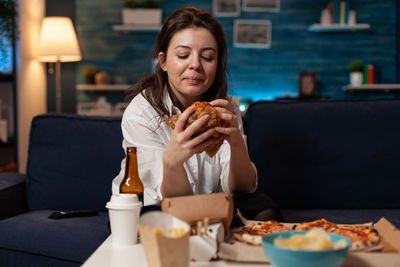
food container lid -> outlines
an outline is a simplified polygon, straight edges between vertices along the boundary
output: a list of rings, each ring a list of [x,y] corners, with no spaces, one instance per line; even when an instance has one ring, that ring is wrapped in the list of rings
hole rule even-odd
[[[107,208],[116,209],[124,209],[128,208],[141,207],[143,202],[139,201],[137,194],[120,194],[118,195],[112,195],[110,200],[106,205]]]

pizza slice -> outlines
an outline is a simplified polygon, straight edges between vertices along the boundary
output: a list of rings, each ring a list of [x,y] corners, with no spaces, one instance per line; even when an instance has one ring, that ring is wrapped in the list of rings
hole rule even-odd
[[[304,222],[297,224],[296,223],[295,230],[310,230],[315,227],[319,227],[325,230],[326,231],[330,232],[334,231],[337,227],[338,226],[334,223],[330,222],[323,218],[321,219],[310,222]]]
[[[240,230],[236,233],[234,235],[237,240],[253,245],[261,245],[261,237],[267,234],[274,233],[283,232],[292,230],[292,228],[283,224],[273,220],[261,222],[245,226]]]
[[[339,226],[333,233],[346,236],[352,241],[352,245],[351,250],[355,251],[358,250],[367,250],[379,244],[380,238],[378,231],[371,226],[355,226],[347,225],[345,226]]]
[[[349,238],[352,242],[351,251],[364,250],[368,250],[377,245],[380,241],[380,237],[378,231],[371,226],[365,225],[340,225],[330,222],[325,219],[320,219],[315,221],[309,222],[305,222],[297,224],[294,229],[297,230],[310,230],[316,227],[319,227],[325,230],[325,231],[345,236]]]
[[[193,103],[195,110],[191,115],[187,121],[185,128],[189,127],[192,123],[201,117],[208,114],[210,118],[207,123],[202,126],[194,135],[198,135],[206,131],[211,128],[219,126],[225,127],[225,122],[221,119],[219,111],[208,102],[197,102]],[[218,133],[214,133],[208,140],[212,140],[211,144],[204,148],[204,150],[211,158],[217,153],[223,142],[226,136]],[[168,119],[165,120],[166,124],[170,126],[173,130],[174,129],[177,121],[180,115],[181,114],[177,114]]]

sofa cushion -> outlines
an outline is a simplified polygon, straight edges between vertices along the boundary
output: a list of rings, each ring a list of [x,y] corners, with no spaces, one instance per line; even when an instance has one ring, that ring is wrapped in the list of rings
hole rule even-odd
[[[0,221],[0,250],[5,249],[19,252],[27,254],[31,254],[71,261],[76,262],[84,262],[110,234],[108,226],[108,214],[100,211],[99,216],[72,218],[55,220],[47,218],[53,210],[44,210],[42,211],[34,211],[26,213]]]
[[[27,266],[32,267],[77,267],[81,266],[81,262],[70,261],[68,260],[64,260],[56,258],[52,258],[45,256],[17,251],[5,249],[0,248],[0,266],[5,267],[23,267]]]
[[[400,186],[400,140],[400,100],[371,100],[367,101],[261,101],[253,103],[246,112],[245,123],[250,157],[257,167],[259,178],[258,191],[266,193],[282,208],[291,209],[301,208],[306,209],[359,209],[400,208],[399,190]]]
[[[22,174],[14,173],[0,173],[0,203],[2,203],[0,206],[0,220],[10,217],[14,216],[27,211],[26,203],[26,175]]]
[[[111,194],[111,183],[114,177],[118,174],[124,153],[122,146],[121,118],[84,116],[57,113],[55,114],[46,114],[35,117],[32,122],[31,128],[27,172],[27,191],[28,209],[32,210],[51,209],[59,210],[76,209],[86,209],[105,210],[105,205]]]
[[[376,223],[383,217],[390,221],[393,225],[400,229],[400,209],[360,209],[356,210],[352,209],[335,209],[331,210],[315,209],[314,210],[308,209],[301,210],[295,209],[285,209],[281,211],[286,222],[290,222],[292,223],[313,221],[319,219],[324,218],[335,223],[342,224],[357,224],[371,222]]]

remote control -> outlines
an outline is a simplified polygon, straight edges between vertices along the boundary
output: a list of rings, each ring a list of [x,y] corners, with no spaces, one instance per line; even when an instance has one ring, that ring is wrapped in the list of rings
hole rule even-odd
[[[78,217],[97,216],[99,215],[97,211],[93,210],[71,210],[67,211],[59,211],[51,213],[48,217],[48,218],[53,219],[60,219]]]

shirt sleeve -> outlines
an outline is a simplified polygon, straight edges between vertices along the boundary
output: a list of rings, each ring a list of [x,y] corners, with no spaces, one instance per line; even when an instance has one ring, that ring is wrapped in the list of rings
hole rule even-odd
[[[137,155],[139,174],[144,187],[144,206],[159,204],[163,198],[160,189],[163,177],[162,160],[166,144],[164,143],[165,137],[160,135],[164,132],[160,130],[159,120],[154,117],[151,118],[145,113],[131,115],[122,121],[123,145],[122,143],[125,152],[127,147],[132,146],[137,148]],[[125,171],[125,158],[121,163],[121,170],[117,177],[113,180],[113,194],[119,194],[119,187]]]
[[[231,153],[229,143],[225,140],[221,147],[219,155],[220,157],[220,163],[222,168],[221,173],[220,179],[221,181],[221,185],[223,192],[227,192],[230,193],[229,183],[229,173],[230,159]],[[237,116],[238,120],[238,127],[240,131],[245,142],[246,148],[247,150],[247,136],[244,134],[242,117],[240,111],[235,103],[234,104],[232,100],[229,96],[228,99],[230,102],[233,113]],[[256,167],[252,161],[251,163],[253,168],[254,168],[256,176],[256,182],[254,186],[249,193],[256,191],[258,184],[258,178],[257,171]]]

